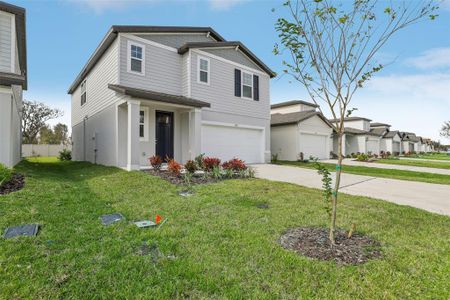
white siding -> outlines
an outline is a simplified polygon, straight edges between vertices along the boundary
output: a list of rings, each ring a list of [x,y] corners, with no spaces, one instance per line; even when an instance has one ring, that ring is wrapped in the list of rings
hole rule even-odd
[[[5,12],[0,12],[0,71],[5,72],[12,72],[11,67],[11,57],[12,43],[11,45],[12,39],[12,25],[13,15]]]
[[[118,40],[117,38],[86,77],[86,87],[87,101],[85,105],[81,106],[80,91],[80,87],[79,85],[72,95],[72,126],[79,124],[85,116],[91,117],[116,101],[117,99],[115,92],[108,88],[108,84],[113,84],[118,83]]]
[[[144,43],[140,40],[135,42],[145,45],[145,76],[135,74],[127,72],[127,63],[128,43],[131,39],[121,36],[120,61],[120,84],[127,86],[159,92],[177,95],[182,95],[182,69],[183,57],[176,52],[167,49]]]
[[[290,160],[292,161],[297,159],[299,154],[298,141],[298,127],[295,123],[294,125],[290,125],[271,127],[271,151],[272,155],[276,154],[280,160]]]
[[[345,121],[344,124],[345,127],[349,127],[358,129],[368,131],[370,130],[370,124],[368,121],[362,120],[356,120],[354,121]]]
[[[210,57],[210,85],[201,84],[197,82],[197,60],[198,54],[192,50],[191,59],[191,85],[192,89],[191,94],[192,98],[208,102],[211,104],[211,108],[206,108],[203,110],[208,110],[260,118],[270,120],[270,101],[269,82],[270,78],[267,74],[257,73],[259,77],[259,101],[255,101],[250,99],[245,99],[234,96],[234,71],[236,68],[252,72],[250,70],[241,68],[230,63]]]
[[[236,51],[235,48],[218,49],[214,48],[204,48],[203,51],[223,58],[243,65],[253,69],[256,69],[260,71],[264,71],[256,64],[240,51]]]

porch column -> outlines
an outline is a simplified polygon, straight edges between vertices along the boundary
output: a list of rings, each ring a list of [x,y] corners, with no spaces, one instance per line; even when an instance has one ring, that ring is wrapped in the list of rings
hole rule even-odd
[[[189,112],[189,155],[190,159],[194,159],[197,155],[201,154],[201,109],[195,108]]]
[[[132,100],[128,100],[127,103],[127,157],[127,170],[138,170],[140,167],[139,153],[140,149],[139,130],[139,119],[140,101]]]
[[[345,157],[347,153],[346,152],[346,136],[344,133],[342,136],[342,153],[344,157]]]

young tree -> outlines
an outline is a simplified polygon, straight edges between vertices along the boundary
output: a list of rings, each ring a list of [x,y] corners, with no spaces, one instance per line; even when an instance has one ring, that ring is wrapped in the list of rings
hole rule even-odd
[[[59,123],[55,125],[53,129],[56,142],[58,143],[56,144],[64,144],[68,143],[68,129],[67,125],[60,123]]]
[[[37,143],[37,136],[41,129],[45,124],[49,120],[57,118],[63,115],[63,112],[58,109],[53,109],[42,103],[34,101],[30,101],[24,100],[22,110],[22,121],[23,143],[30,144]]]
[[[441,129],[440,135],[445,138],[450,139],[450,121],[447,121],[446,123],[445,121]]]
[[[343,155],[342,150],[342,139],[344,131],[344,118],[350,115],[354,108],[350,107],[351,101],[356,91],[360,88],[376,73],[382,69],[383,65],[376,63],[375,54],[399,31],[426,18],[435,19],[437,15],[433,12],[438,8],[434,1],[429,0],[419,1],[390,1],[385,3],[386,7],[381,7],[376,0],[358,0],[350,1],[337,5],[337,1],[325,0],[299,0],[287,1],[284,5],[288,11],[288,17],[278,19],[275,26],[280,38],[280,45],[275,45],[274,54],[283,56],[284,73],[290,75],[304,86],[312,99],[317,105],[322,100],[331,112],[333,118],[338,120],[334,124],[338,142],[338,162],[336,168],[336,178],[330,198],[331,206],[329,239],[333,246],[335,241],[336,216]]]

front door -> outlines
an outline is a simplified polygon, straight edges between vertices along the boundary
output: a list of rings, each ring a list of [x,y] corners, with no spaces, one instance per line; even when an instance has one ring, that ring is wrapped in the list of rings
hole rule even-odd
[[[156,119],[155,117],[156,122],[155,126],[156,130],[156,155],[160,156],[161,158],[165,159],[166,157],[173,158],[174,154],[173,127],[173,113],[171,112],[156,111]]]

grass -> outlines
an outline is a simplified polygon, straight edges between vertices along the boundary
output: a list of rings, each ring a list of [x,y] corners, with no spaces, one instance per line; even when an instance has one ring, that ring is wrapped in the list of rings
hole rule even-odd
[[[248,180],[229,180],[214,184],[195,187],[196,194],[188,199],[178,196],[176,187],[158,178],[139,172],[127,172],[114,168],[74,162],[59,162],[47,158],[21,162],[16,169],[26,175],[26,187],[21,191],[0,197],[0,228],[25,223],[38,223],[42,226],[37,238],[0,239],[0,299],[32,298],[37,299],[69,298],[73,299],[100,298],[144,299],[191,298],[269,299],[281,298],[350,299],[411,298],[448,299],[450,288],[448,279],[450,244],[450,218],[407,207],[369,198],[346,195],[341,196],[338,220],[341,227],[350,229],[351,223],[356,223],[358,230],[380,241],[383,245],[383,259],[371,261],[361,266],[337,266],[333,263],[308,259],[281,248],[276,241],[286,229],[298,226],[326,226],[328,222],[323,207],[321,191],[289,184],[254,179]],[[169,220],[161,229],[139,229],[129,222],[123,222],[107,227],[100,225],[99,215],[120,211],[129,221],[152,218],[158,213]],[[156,243],[164,255],[175,255],[175,259],[159,259],[155,264],[151,256],[140,256],[136,254],[142,243]],[[269,203],[270,209],[255,208],[260,203]]]
[[[8,168],[2,164],[0,162],[0,186],[2,186],[2,184],[8,182],[12,177],[13,173],[12,169]]]
[[[431,173],[420,172],[391,169],[376,168],[372,167],[354,166],[343,165],[341,170],[345,173],[378,177],[397,179],[430,183],[443,184],[450,184],[450,175],[435,174]],[[286,161],[279,161],[276,163],[284,165],[289,165],[311,169],[315,168],[313,163],[308,162]],[[322,163],[327,169],[331,171],[335,171],[336,165],[331,163]]]
[[[450,156],[446,153],[431,153],[427,154],[419,154],[415,156],[411,156],[411,158],[425,159],[440,160],[450,161]],[[406,156],[405,159],[407,158]]]
[[[380,159],[375,162],[377,163],[386,164],[399,165],[410,166],[425,167],[432,168],[445,169],[449,169],[450,171],[450,163],[445,161],[439,162],[430,161],[424,160],[419,160],[397,159]]]

